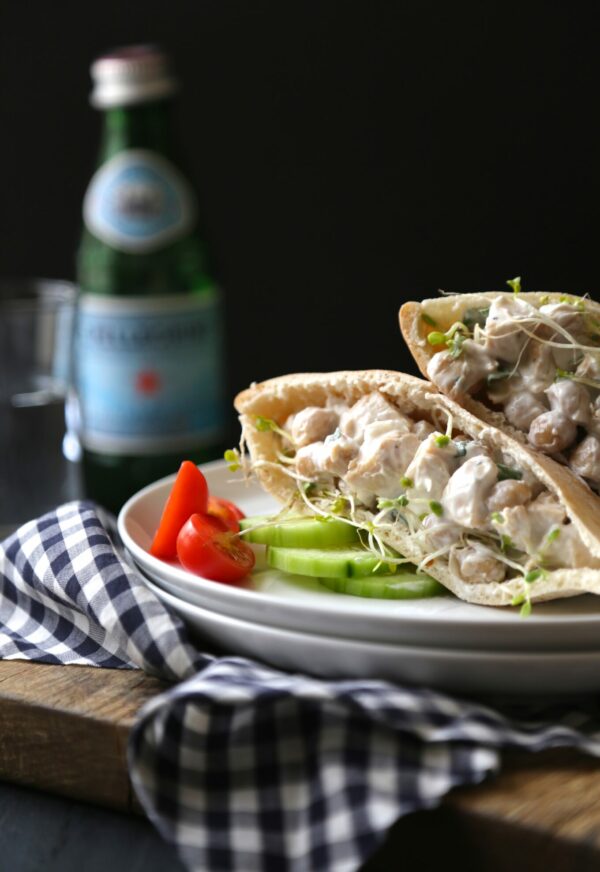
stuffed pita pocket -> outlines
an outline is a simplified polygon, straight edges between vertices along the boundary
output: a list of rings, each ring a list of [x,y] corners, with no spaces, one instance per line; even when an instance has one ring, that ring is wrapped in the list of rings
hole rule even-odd
[[[237,459],[255,473],[265,488],[283,503],[314,515],[336,516],[361,527],[369,547],[390,563],[413,562],[465,601],[496,606],[531,602],[600,591],[600,515],[594,512],[596,499],[585,485],[551,459],[536,454],[508,434],[486,424],[425,381],[401,373],[381,371],[292,374],[260,383],[239,394],[234,402],[242,423],[242,443],[250,451]]]
[[[403,335],[422,373],[442,391],[455,399],[484,421],[512,432],[515,438],[566,465],[596,491],[600,491],[600,306],[589,299],[557,294],[492,292],[477,294],[453,295],[404,304],[400,311],[400,323]]]

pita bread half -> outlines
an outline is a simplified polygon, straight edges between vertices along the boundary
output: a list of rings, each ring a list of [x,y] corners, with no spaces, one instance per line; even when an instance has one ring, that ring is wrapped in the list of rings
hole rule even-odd
[[[446,332],[451,325],[461,320],[468,309],[477,309],[489,306],[491,301],[499,297],[514,298],[513,292],[495,291],[478,293],[449,295],[442,295],[436,298],[407,302],[402,305],[399,311],[399,322],[403,337],[424,378],[428,378],[427,368],[431,359],[440,349],[430,345],[427,340],[427,336],[432,330]],[[462,405],[474,415],[493,426],[508,430],[514,438],[523,443],[527,443],[527,434],[510,424],[502,411],[493,409],[468,394],[462,394],[459,399]],[[538,308],[545,303],[559,303],[564,295],[553,293],[531,292],[520,292],[518,298]],[[586,311],[600,319],[600,305],[589,299],[568,294],[569,301],[585,304]],[[433,320],[435,326],[430,325]]]
[[[290,415],[310,406],[321,406],[337,400],[351,405],[367,393],[378,391],[405,413],[418,419],[432,420],[432,414],[444,420],[451,414],[454,430],[512,456],[519,468],[531,472],[564,507],[590,554],[589,567],[548,571],[544,577],[528,586],[531,602],[572,596],[587,592],[600,593],[600,515],[597,511],[597,498],[572,474],[549,458],[535,454],[509,434],[491,426],[436,390],[430,383],[406,374],[390,371],[375,370],[296,374],[278,377],[253,386],[237,395],[235,402],[252,463],[267,462],[255,467],[255,473],[265,489],[283,503],[288,503],[297,493],[296,483],[283,470],[278,458],[282,438],[272,430],[258,430],[255,423],[258,416],[272,419],[282,426]],[[523,593],[525,585],[521,577],[498,583],[468,583],[450,569],[448,558],[444,555],[427,564],[426,571],[466,602],[496,606],[510,605],[514,597]],[[399,524],[390,534],[382,534],[382,539],[403,555],[418,564],[428,556],[421,543]],[[361,509],[357,518],[366,523],[374,516],[366,509]]]

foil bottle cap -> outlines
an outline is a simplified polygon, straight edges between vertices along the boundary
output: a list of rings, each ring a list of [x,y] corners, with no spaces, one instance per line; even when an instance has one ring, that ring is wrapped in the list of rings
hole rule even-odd
[[[172,75],[167,57],[161,49],[153,45],[141,45],[119,48],[96,59],[91,66],[91,74],[94,86],[90,99],[92,106],[101,109],[131,105],[169,96],[177,90],[177,81]]]

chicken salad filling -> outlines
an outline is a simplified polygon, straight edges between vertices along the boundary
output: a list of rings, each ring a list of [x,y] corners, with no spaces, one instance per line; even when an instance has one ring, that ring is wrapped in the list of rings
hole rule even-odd
[[[430,419],[405,413],[382,392],[372,391],[351,405],[334,401],[323,407],[306,407],[280,424],[265,418],[255,418],[255,427],[276,432],[280,443],[276,466],[295,481],[295,503],[302,501],[312,514],[343,519],[365,531],[365,544],[390,565],[410,562],[389,549],[385,543],[399,528],[415,537],[424,556],[419,568],[425,569],[435,558],[445,556],[452,572],[467,583],[500,583],[516,578],[523,579],[523,595],[515,601],[529,603],[529,585],[553,569],[600,565],[590,553],[558,500],[530,471],[519,466],[514,457],[455,430],[451,416],[445,411],[434,411]],[[254,460],[251,466],[273,465],[274,461]],[[228,459],[245,463],[237,452]],[[365,525],[365,511],[371,520]]]
[[[432,382],[444,392],[458,399],[467,393],[494,410],[502,410],[510,424],[526,434],[530,446],[565,464],[594,490],[600,493],[600,320],[586,309],[586,300],[550,295],[541,298],[539,307],[519,297],[517,280],[512,280],[515,293],[498,295],[487,307],[465,310],[461,322],[456,322],[443,334],[426,314],[427,342],[438,349],[429,362],[427,373]]]

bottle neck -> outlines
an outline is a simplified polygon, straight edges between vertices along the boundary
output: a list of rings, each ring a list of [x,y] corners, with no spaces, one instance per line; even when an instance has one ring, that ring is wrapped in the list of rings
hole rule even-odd
[[[126,149],[139,148],[147,149],[161,154],[167,157],[174,157],[171,132],[171,110],[172,104],[170,100],[161,100],[130,106],[112,108],[105,111],[103,132],[100,153],[101,161],[105,161],[117,153]]]

